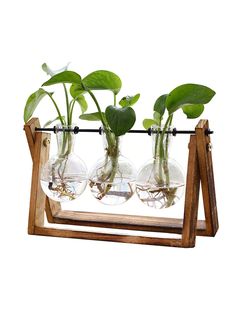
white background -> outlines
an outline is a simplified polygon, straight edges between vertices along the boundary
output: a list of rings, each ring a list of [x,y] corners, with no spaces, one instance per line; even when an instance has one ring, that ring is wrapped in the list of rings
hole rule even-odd
[[[1,135],[0,192],[1,198],[0,241],[0,313],[71,313],[164,313],[181,313],[218,312],[232,313],[236,312],[235,299],[235,205],[235,125],[234,121],[235,107],[235,31],[236,27],[234,1],[227,0],[221,1],[200,0],[196,1],[175,0],[135,1],[71,1],[13,1],[1,2],[0,8],[1,52],[0,74],[1,84]],[[47,78],[40,68],[44,61],[54,68],[59,68],[71,60],[71,68],[84,76],[95,69],[106,69],[114,71],[122,78],[123,84],[122,96],[138,92],[142,95],[136,108],[138,117],[136,127],[140,129],[142,118],[151,116],[153,103],[158,95],[168,92],[179,84],[190,82],[205,84],[216,91],[215,99],[206,107],[203,117],[208,118],[215,133],[212,139],[214,147],[213,153],[220,225],[220,230],[215,238],[198,238],[195,249],[183,249],[28,236],[27,227],[31,169],[31,161],[23,130],[23,108],[28,95],[37,89]],[[143,145],[135,144],[134,137],[127,139],[126,154],[138,166],[151,156],[150,138],[141,139]],[[92,138],[89,146],[81,135],[80,153],[90,166],[95,159],[94,150],[98,156],[102,154],[101,142]],[[45,102],[36,113],[44,122],[54,115],[53,107]],[[175,126],[181,128],[193,128],[197,121],[188,121],[181,115],[176,115]],[[185,167],[186,143],[184,139],[175,158]],[[133,199],[126,207],[130,214],[137,205]],[[83,202],[92,202],[90,193],[83,195]],[[145,207],[140,207],[145,215]]]

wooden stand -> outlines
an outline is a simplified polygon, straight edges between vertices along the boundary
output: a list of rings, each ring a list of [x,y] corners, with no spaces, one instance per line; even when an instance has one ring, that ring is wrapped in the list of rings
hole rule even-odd
[[[65,211],[61,209],[60,203],[53,201],[47,197],[41,189],[40,180],[40,174],[41,166],[49,159],[50,134],[42,132],[35,132],[35,127],[40,127],[38,118],[32,118],[24,127],[33,163],[31,191],[29,214],[28,230],[28,234],[62,237],[120,242],[190,248],[195,246],[196,235],[203,236],[214,236],[218,229],[218,223],[215,190],[211,151],[210,136],[205,135],[208,128],[208,120],[200,120],[196,127],[195,135],[190,136],[185,200],[184,215],[183,219],[151,217],[76,211]],[[166,233],[181,234],[181,238],[166,238],[139,236],[100,232],[79,231],[67,229],[59,229],[44,226],[44,215],[45,211],[48,222],[52,224],[60,224],[129,230],[133,230]],[[200,182],[201,182],[205,216],[205,220],[197,220]]]

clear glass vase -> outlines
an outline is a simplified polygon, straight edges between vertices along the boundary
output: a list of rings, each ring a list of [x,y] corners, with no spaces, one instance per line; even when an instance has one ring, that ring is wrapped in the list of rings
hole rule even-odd
[[[151,130],[151,134],[153,146],[153,158],[146,162],[139,170],[136,183],[136,192],[140,200],[145,204],[151,207],[159,209],[166,208],[176,204],[180,199],[183,194],[185,182],[182,170],[179,164],[173,159],[169,158],[169,149],[172,137],[171,128],[166,129],[171,133],[166,133],[162,132],[163,127],[156,126],[152,126]]]
[[[100,201],[104,204],[111,205],[118,205],[124,203],[130,199],[133,195],[135,191],[136,170],[130,161],[122,155],[121,150],[121,146],[122,136],[117,137],[111,132],[106,130],[102,130],[102,134],[104,146],[104,157],[98,160],[92,169],[89,175],[89,183],[91,191],[94,197]]]
[[[57,154],[49,159],[47,163],[42,167],[41,174],[41,185],[43,190],[48,197],[56,201],[62,202],[74,200],[75,199],[82,194],[86,187],[87,183],[87,170],[86,166],[82,160],[74,153],[75,134],[71,132],[65,130],[69,128],[74,128],[74,126],[67,126],[57,125],[56,128],[57,145],[58,149]]]

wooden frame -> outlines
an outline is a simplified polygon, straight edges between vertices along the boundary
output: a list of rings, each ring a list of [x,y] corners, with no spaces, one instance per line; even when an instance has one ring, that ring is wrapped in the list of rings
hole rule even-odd
[[[178,247],[194,247],[195,243],[196,235],[203,236],[214,236],[218,229],[218,223],[215,190],[211,151],[210,136],[205,134],[208,127],[208,120],[200,120],[195,129],[195,135],[190,136],[185,200],[184,215],[183,219],[151,217],[76,211],[65,211],[61,209],[60,203],[50,200],[43,192],[40,185],[40,170],[42,165],[48,160],[50,143],[50,134],[42,132],[35,132],[35,128],[40,126],[38,118],[32,118],[24,127],[33,163],[28,229],[28,234],[62,237],[132,243],[158,245]],[[45,211],[48,222],[52,224],[87,226],[93,227],[143,231],[181,234],[181,238],[166,238],[128,235],[100,232],[94,232],[65,229],[58,229],[54,227],[46,227],[44,224],[44,215]],[[197,220],[200,183],[201,182],[205,216],[205,220]]]

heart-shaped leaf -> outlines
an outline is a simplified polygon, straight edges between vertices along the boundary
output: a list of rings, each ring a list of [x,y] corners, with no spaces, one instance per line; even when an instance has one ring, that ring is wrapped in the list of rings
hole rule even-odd
[[[70,88],[70,93],[73,98],[75,98],[80,95],[84,93],[85,93],[85,91],[82,87],[80,83],[79,85],[77,84],[72,84]]]
[[[183,112],[186,114],[187,118],[192,119],[198,118],[202,113],[204,110],[204,105],[200,104],[190,105],[187,104],[182,107]]]
[[[101,116],[99,112],[95,112],[93,113],[83,114],[78,117],[82,120],[93,121],[101,121]],[[105,117],[105,113],[102,112],[103,117]]]
[[[87,111],[88,107],[87,101],[86,100],[84,96],[82,95],[80,95],[76,97],[76,101],[79,103],[82,113],[82,114]]]
[[[134,105],[139,99],[140,98],[140,94],[136,94],[135,96],[126,96],[121,99],[119,103],[122,107],[126,107]]]
[[[130,130],[133,126],[136,120],[136,118],[134,110],[130,107],[119,108],[114,106],[108,106],[105,111],[105,115],[108,123],[111,129],[117,137],[124,134]]]
[[[154,111],[160,114],[161,118],[164,115],[166,107],[165,102],[166,104],[166,99],[168,95],[169,94],[165,94],[163,95],[158,98],[157,99],[154,105]]]
[[[163,117],[159,112],[155,112],[154,110],[153,117],[154,121],[155,119],[156,124],[160,125]]]
[[[94,72],[93,72],[86,76],[82,81],[85,88],[85,89],[96,90],[110,90],[116,95],[120,91],[122,84],[121,79],[114,73],[109,71],[103,70],[99,70]]]
[[[81,82],[81,78],[79,74],[75,72],[71,71],[66,71],[59,73],[53,76],[47,81],[45,83],[44,82],[42,86],[49,86],[54,84],[63,83],[73,83],[78,85],[82,87],[80,88],[83,89]]]
[[[26,103],[24,110],[24,122],[26,123],[32,116],[39,103],[47,93],[47,92],[40,88],[40,89],[35,92],[29,96],[29,97]],[[51,95],[53,94],[52,92]]]
[[[143,121],[143,125],[145,129],[149,129],[151,126],[156,124],[156,121],[152,119],[144,119]]]
[[[170,114],[171,114],[180,108],[187,104],[192,106],[201,104],[205,104],[209,102],[213,97],[216,93],[211,89],[205,86],[196,84],[185,84],[180,86],[179,86],[173,90],[169,93],[166,99],[166,108],[168,109],[169,113]]]

